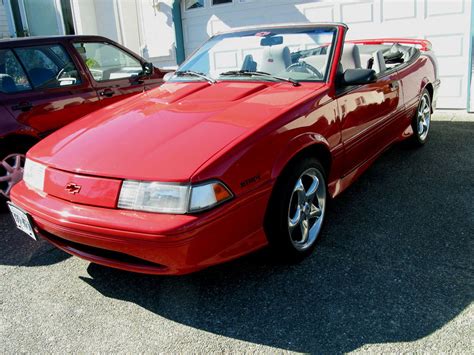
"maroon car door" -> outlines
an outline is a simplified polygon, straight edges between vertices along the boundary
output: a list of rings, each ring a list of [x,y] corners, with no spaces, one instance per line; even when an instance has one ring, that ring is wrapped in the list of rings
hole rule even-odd
[[[376,82],[359,86],[346,88],[346,91],[339,96],[338,101],[339,112],[342,122],[342,137],[345,153],[345,173],[348,173],[374,156],[389,144],[390,136],[390,127],[392,120],[396,119],[397,112],[403,112],[403,103],[400,97],[400,85],[397,72],[386,74],[382,73]]]
[[[141,75],[144,69],[143,64],[139,59],[130,53],[114,44],[109,42],[89,41],[76,41],[73,45],[85,64],[92,78],[94,86],[104,106],[127,97],[144,91],[146,81],[150,81],[146,85],[155,86],[162,82],[154,76],[151,78],[146,78]]]
[[[98,108],[99,104],[97,93],[90,85],[86,77],[81,75],[76,63],[74,63],[65,48],[60,44],[55,43],[24,47],[18,47],[2,50],[3,61],[8,79],[8,85],[2,87],[2,102],[15,118],[21,123],[36,131],[40,135],[45,135]]]
[[[15,120],[11,116],[9,111],[4,107],[0,105],[0,134],[2,135],[6,135],[11,132],[15,131],[18,127]],[[1,101],[3,96],[0,92],[0,103]],[[5,157],[0,157],[1,160]]]

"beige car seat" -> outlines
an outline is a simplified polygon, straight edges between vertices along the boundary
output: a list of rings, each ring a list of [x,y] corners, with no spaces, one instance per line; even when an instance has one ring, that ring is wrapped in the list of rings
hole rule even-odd
[[[298,61],[300,62],[304,62],[312,66],[317,69],[322,73],[324,74],[325,73],[328,60],[329,56],[326,54],[315,55],[302,58]]]
[[[374,51],[373,56],[374,60],[372,68],[377,74],[380,73],[384,72],[386,70],[386,66],[384,57],[383,52],[382,50],[379,50],[375,52]]]
[[[274,74],[285,71],[287,67],[291,65],[291,57],[290,52],[288,47],[283,45],[277,45],[275,46],[269,46],[265,48],[263,55],[263,60],[260,66],[259,65],[259,70],[265,72]]]
[[[343,72],[347,69],[353,69],[362,68],[359,48],[357,45],[350,43],[345,43],[344,46],[343,51],[340,62],[342,66]]]

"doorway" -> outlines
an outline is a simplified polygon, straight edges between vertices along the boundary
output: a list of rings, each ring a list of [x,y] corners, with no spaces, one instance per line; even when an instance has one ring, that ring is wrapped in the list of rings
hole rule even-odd
[[[17,37],[38,36],[61,35],[75,34],[70,0],[10,0],[11,10],[15,29]]]

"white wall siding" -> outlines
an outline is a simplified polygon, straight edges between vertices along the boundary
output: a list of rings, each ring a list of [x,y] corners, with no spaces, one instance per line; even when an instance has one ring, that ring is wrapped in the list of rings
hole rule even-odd
[[[73,0],[72,5],[76,29],[78,34],[99,35],[107,37],[113,40],[121,42],[122,40],[118,18],[117,0],[104,0],[100,1],[90,0]]]
[[[0,38],[9,37],[11,36],[8,24],[6,9],[5,4],[4,6],[4,1],[0,0]]]
[[[143,56],[159,67],[167,67],[176,65],[175,39],[175,33],[172,15],[172,8],[173,0],[162,0],[159,2],[155,2],[143,0],[136,0],[139,2],[140,24],[141,22],[142,35],[141,39]]]
[[[71,1],[74,20],[75,28],[77,34],[91,35],[98,34],[97,22],[96,12],[95,11],[94,0],[73,0]]]
[[[162,0],[154,2],[149,0],[72,0],[75,25],[78,34],[96,34],[108,37],[120,43],[149,60],[159,67],[176,66],[175,43],[175,35],[171,12],[173,0]]]

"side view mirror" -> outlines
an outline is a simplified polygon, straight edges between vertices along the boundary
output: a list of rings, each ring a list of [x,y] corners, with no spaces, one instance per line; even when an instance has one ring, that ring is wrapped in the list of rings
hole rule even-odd
[[[343,79],[343,84],[348,86],[353,85],[362,85],[374,82],[378,79],[375,71],[371,69],[348,69],[344,72]]]
[[[147,76],[152,75],[154,71],[154,67],[152,63],[148,62],[145,62],[143,65],[143,75]]]
[[[175,75],[175,72],[174,71],[166,73],[163,77],[163,81],[167,82],[168,81]]]

